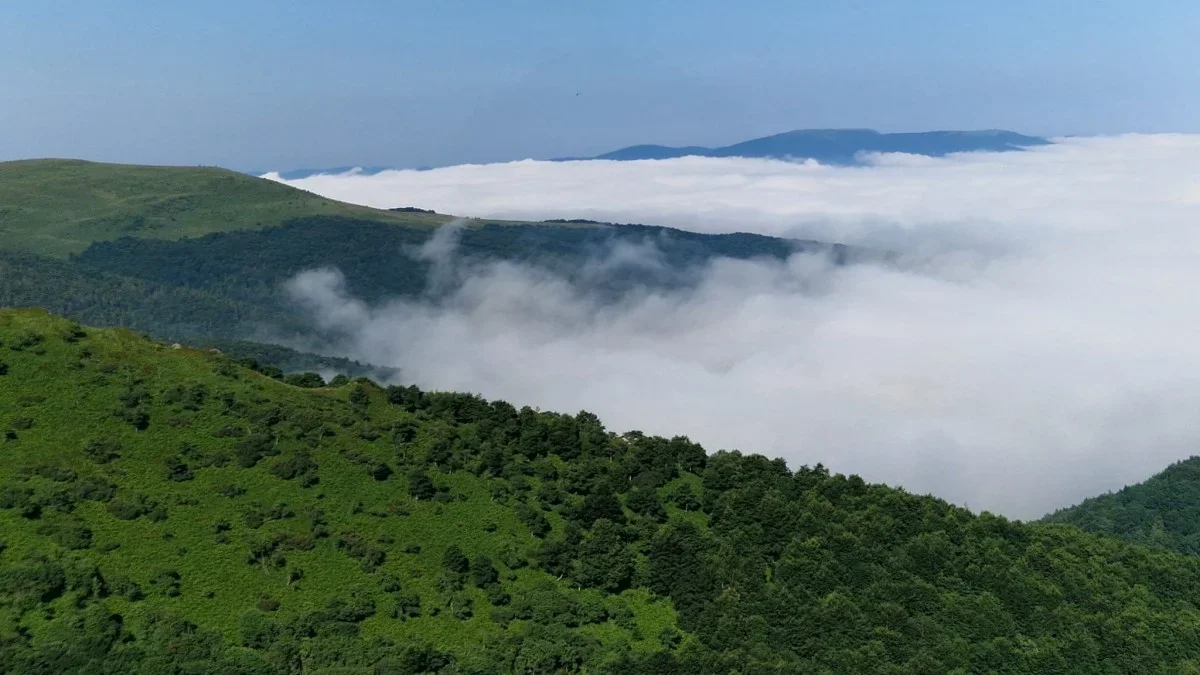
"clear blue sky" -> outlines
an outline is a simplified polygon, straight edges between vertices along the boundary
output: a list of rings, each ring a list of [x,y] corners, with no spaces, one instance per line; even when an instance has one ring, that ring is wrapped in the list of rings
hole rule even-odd
[[[598,153],[634,143],[721,144],[803,127],[871,127],[884,131],[944,128],[1004,128],[1040,134],[1200,130],[1200,2],[1157,0],[899,0],[806,2],[798,0],[578,0],[266,1],[5,0],[0,16],[0,159],[61,155],[115,161],[221,165],[244,169],[371,165],[407,166]]]

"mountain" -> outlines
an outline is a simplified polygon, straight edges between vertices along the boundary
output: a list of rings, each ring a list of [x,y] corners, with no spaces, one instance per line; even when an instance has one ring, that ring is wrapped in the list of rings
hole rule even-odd
[[[373,175],[384,171],[391,170],[391,167],[379,166],[362,167],[358,166],[343,166],[320,169],[297,169],[275,172],[278,177],[284,180],[295,180],[328,174],[335,175],[353,172],[362,175]],[[262,176],[271,172],[265,171],[247,172],[256,176]]]
[[[665,159],[689,156],[794,159],[812,159],[824,164],[850,165],[858,163],[860,153],[906,153],[938,157],[953,153],[981,151],[1002,152],[1049,144],[1047,139],[1000,130],[970,131],[940,131],[905,133],[885,133],[864,129],[812,129],[796,130],[721,147],[711,148],[697,146],[675,147],[656,145],[635,145],[586,159],[629,161],[634,160]],[[557,161],[568,161],[586,158],[566,158]]]
[[[85,250],[90,243],[126,237],[176,239],[218,232],[274,227],[297,217],[322,216],[367,219],[399,225],[428,226],[444,222],[446,218],[407,213],[395,213],[338,202],[275,182],[213,167],[169,167],[107,164],[72,160],[26,160],[0,163],[0,250],[19,250],[61,258]]]
[[[432,262],[411,255],[452,217],[413,207],[382,210],[341,203],[272,181],[216,168],[128,166],[65,160],[0,162],[0,307],[40,306],[90,324],[129,327],[162,339],[231,348],[241,355],[273,360],[275,365],[327,372],[337,363],[351,374],[379,373],[354,364],[248,344],[315,336],[308,316],[282,291],[282,284],[298,273],[319,267],[336,267],[345,274],[349,291],[371,302],[429,293]],[[458,232],[454,262],[462,268],[501,260],[539,267],[568,279],[585,291],[616,298],[637,288],[678,286],[696,282],[699,268],[715,258],[785,257],[799,251],[826,254],[841,265],[864,252],[820,242],[788,240],[749,234],[705,235],[667,228],[578,221],[526,222],[471,220]],[[654,265],[609,265],[601,274],[588,264],[620,243],[654,251]]]
[[[1090,498],[1077,505],[1048,515],[1044,522],[1071,524],[1089,532],[1114,536],[1126,541],[1200,556],[1200,457],[1193,457],[1173,464],[1160,473],[1141,483],[1126,487],[1116,492]]]
[[[917,673],[950,672],[1075,673],[1194,672],[1200,665],[1200,558],[1135,546],[1063,525],[1023,524],[809,466],[791,470],[781,460],[730,452],[708,453],[682,435],[670,439],[607,431],[594,415],[543,412],[468,395],[351,381],[313,389],[274,379],[219,354],[153,342],[123,330],[87,328],[39,310],[0,310],[0,671],[17,673],[574,673]]]
[[[823,164],[852,165],[860,163],[859,153],[904,153],[940,157],[951,153],[984,151],[993,152],[1014,151],[1052,143],[1048,139],[1002,130],[946,131],[883,133],[867,129],[804,129],[791,131],[719,147],[689,146],[678,147],[650,144],[633,145],[592,157],[560,157],[548,161],[610,160],[625,161],[669,159],[689,156],[794,159],[813,159]],[[285,180],[298,180],[324,174],[335,175],[355,172],[366,176],[397,168],[381,166],[363,167],[343,166],[319,169],[296,169],[270,172],[264,171],[251,172],[254,176],[273,175]],[[426,171],[437,167],[423,166],[414,170]]]

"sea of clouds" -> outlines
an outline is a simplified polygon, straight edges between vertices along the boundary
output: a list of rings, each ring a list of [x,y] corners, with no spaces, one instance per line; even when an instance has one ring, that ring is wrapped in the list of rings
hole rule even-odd
[[[1132,135],[1068,139],[1024,152],[968,154],[938,158],[882,154],[855,168],[757,159],[688,158],[637,162],[519,162],[412,171],[314,176],[288,183],[336,199],[379,207],[412,205],[462,216],[517,219],[582,218],[673,226],[703,232],[741,231],[833,241],[893,251],[895,262],[836,267],[809,255],[781,261],[715,261],[688,290],[638,292],[615,304],[601,302],[545,271],[507,263],[456,267],[453,226],[420,252],[457,279],[453,295],[438,301],[399,300],[370,307],[348,295],[336,270],[312,270],[291,281],[289,288],[321,321],[342,331],[338,354],[402,369],[407,379],[427,388],[465,390],[547,409],[595,411],[612,429],[688,435],[712,450],[724,448],[784,457],[793,465],[823,463],[832,469],[1019,518],[1029,518],[1144,478],[1200,449],[1200,135]],[[653,251],[621,249],[596,264],[656,264]]]

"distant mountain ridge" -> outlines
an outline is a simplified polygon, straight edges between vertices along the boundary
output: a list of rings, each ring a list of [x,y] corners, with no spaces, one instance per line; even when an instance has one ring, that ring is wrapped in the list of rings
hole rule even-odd
[[[884,133],[868,129],[801,129],[749,140],[722,147],[687,146],[679,147],[650,144],[633,145],[592,157],[564,157],[548,160],[557,162],[596,160],[628,161],[670,159],[688,156],[790,159],[812,159],[824,164],[849,165],[860,164],[860,153],[904,153],[939,157],[954,153],[983,151],[994,152],[1016,151],[1052,143],[1048,139],[1005,130],[943,131]],[[298,169],[275,172],[282,180],[297,180],[319,175],[335,175],[353,172],[363,175],[371,175],[401,167],[356,167],[345,166],[320,169]],[[268,171],[248,172],[256,176],[264,176]],[[436,167],[422,166],[415,170],[429,170]]]
[[[906,133],[882,133],[868,129],[805,129],[791,131],[715,148],[696,146],[676,147],[657,145],[634,145],[589,158],[561,158],[555,161],[570,161],[584,159],[626,161],[668,159],[688,156],[809,159],[828,164],[850,165],[860,163],[861,153],[906,153],[938,157],[960,152],[990,151],[995,152],[1014,151],[1051,143],[1047,139],[1003,130],[910,132]]]

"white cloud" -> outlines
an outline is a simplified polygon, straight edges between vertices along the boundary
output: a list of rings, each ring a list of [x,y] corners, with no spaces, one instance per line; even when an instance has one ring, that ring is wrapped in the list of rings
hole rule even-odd
[[[1071,139],[1027,152],[928,158],[878,156],[871,166],[847,168],[760,160],[692,158],[643,162],[516,163],[350,176],[318,176],[291,183],[337,199],[379,206],[414,205],[467,216],[536,218],[581,217],[677,226],[702,231],[752,231],[885,246],[905,255],[901,267],[858,266],[836,269],[802,256],[783,263],[719,261],[693,291],[635,296],[615,307],[599,306],[560,279],[505,263],[473,270],[460,290],[439,307],[407,301],[371,308],[346,297],[333,272],[307,273],[292,285],[330,320],[353,328],[342,350],[351,357],[399,367],[424,387],[467,390],[551,409],[596,411],[613,429],[688,434],[711,449],[736,448],[813,463],[1019,517],[1030,517],[1145,477],[1200,447],[1200,168],[1200,136],[1164,135]],[[625,250],[595,264],[655,264],[653,253]]]

